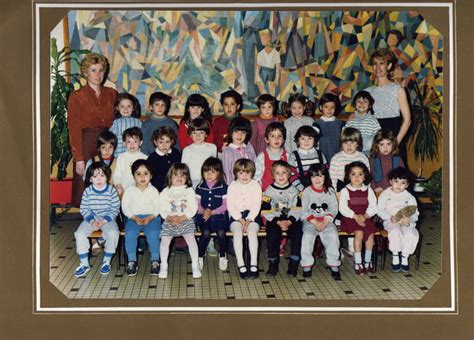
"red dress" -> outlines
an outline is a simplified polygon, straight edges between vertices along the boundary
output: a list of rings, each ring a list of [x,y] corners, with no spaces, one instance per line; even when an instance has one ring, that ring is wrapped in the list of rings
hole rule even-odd
[[[267,127],[270,123],[279,121],[277,117],[274,116],[268,119],[264,119],[260,117],[256,118],[251,124],[252,128],[252,136],[250,142],[254,148],[256,155],[260,154],[262,152],[266,149],[267,145],[265,138],[265,131]]]
[[[369,205],[368,197],[369,189],[365,190],[351,190],[346,186],[349,194],[348,207],[356,214],[365,214]],[[341,230],[348,233],[352,233],[359,230],[363,231],[364,235],[363,241],[367,241],[369,236],[377,231],[377,229],[371,217],[365,221],[366,227],[361,227],[354,219],[343,216],[341,220]]]

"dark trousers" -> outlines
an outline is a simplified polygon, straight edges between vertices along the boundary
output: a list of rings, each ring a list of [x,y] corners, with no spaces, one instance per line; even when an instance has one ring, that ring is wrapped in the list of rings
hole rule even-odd
[[[204,257],[206,250],[211,238],[211,232],[216,232],[219,244],[219,251],[220,257],[224,257],[227,251],[228,243],[226,233],[228,229],[229,224],[228,219],[224,214],[220,215],[213,215],[205,222],[201,215],[196,215],[195,221],[199,228],[201,232],[198,245],[199,251],[199,257]]]
[[[279,253],[282,236],[282,230],[275,222],[267,221],[266,226],[267,238],[267,255],[269,260],[275,260],[279,258]],[[301,249],[302,231],[302,223],[299,221],[294,223],[290,226],[286,232],[291,244],[291,248],[290,255],[300,258]]]

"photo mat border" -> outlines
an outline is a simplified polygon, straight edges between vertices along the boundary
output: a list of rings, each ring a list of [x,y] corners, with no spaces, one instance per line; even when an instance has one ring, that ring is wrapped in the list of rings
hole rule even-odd
[[[40,88],[40,23],[41,19],[40,10],[44,8],[96,9],[104,8],[119,9],[141,9],[145,8],[160,9],[204,9],[208,8],[219,9],[237,9],[246,8],[255,9],[263,7],[261,3],[122,3],[33,3],[33,11],[34,35],[32,39],[34,56],[33,69],[33,92],[34,104],[33,111],[35,150],[34,161],[35,168],[34,185],[34,259],[33,298],[34,313],[95,312],[200,312],[208,313],[229,312],[251,312],[276,313],[287,312],[296,313],[321,312],[378,313],[382,312],[395,313],[403,313],[407,312],[419,314],[429,313],[456,314],[458,305],[457,266],[455,246],[456,240],[454,210],[454,161],[456,157],[454,146],[454,109],[456,105],[454,99],[454,58],[456,46],[454,38],[454,8],[453,3],[359,3],[336,3],[332,4],[315,2],[307,3],[264,3],[271,10],[287,7],[306,8],[310,7],[325,8],[339,8],[392,7],[420,7],[448,8],[449,14],[449,76],[449,208],[449,252],[450,280],[450,305],[446,307],[262,307],[125,307],[43,307],[41,301],[41,248],[40,244],[41,236],[41,190],[41,159]]]

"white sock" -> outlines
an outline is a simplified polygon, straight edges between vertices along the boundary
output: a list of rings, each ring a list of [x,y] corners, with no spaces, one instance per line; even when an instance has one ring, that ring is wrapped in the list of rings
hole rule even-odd
[[[393,254],[392,259],[392,264],[394,265],[398,265],[400,263],[400,259],[398,253],[397,254]]]
[[[401,264],[404,265],[408,265],[408,256],[402,255],[401,260]]]

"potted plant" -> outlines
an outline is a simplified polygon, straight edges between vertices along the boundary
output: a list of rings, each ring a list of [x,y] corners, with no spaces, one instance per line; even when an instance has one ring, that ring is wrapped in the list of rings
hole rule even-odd
[[[432,202],[433,206],[433,210],[438,213],[441,213],[442,203],[442,167],[432,173],[428,180],[423,184],[425,191],[429,196]]]
[[[64,64],[74,62],[79,64],[77,56],[90,52],[86,50],[71,50],[66,47],[58,51],[56,39],[52,37],[51,42],[51,82],[53,83],[51,93],[50,104],[51,148],[51,159],[50,170],[52,175],[55,166],[57,166],[57,171],[56,178],[51,178],[50,183],[50,204],[67,204],[71,202],[72,192],[72,179],[67,177],[67,168],[72,156],[69,141],[69,134],[67,122],[67,104],[69,96],[73,89],[72,83],[67,81],[67,77],[76,78],[80,75],[76,73],[68,73],[64,68]]]
[[[420,164],[414,190],[417,191],[423,191],[423,186],[419,184],[425,182],[426,178],[422,177],[423,167],[424,163],[428,160],[432,161],[439,158],[438,151],[439,144],[442,138],[442,131],[441,127],[442,119],[441,113],[442,105],[438,94],[425,83],[422,90],[421,90],[416,78],[410,82],[414,100],[411,108],[412,112],[412,123],[410,127],[410,141],[413,145],[414,155],[416,160],[420,160]]]

